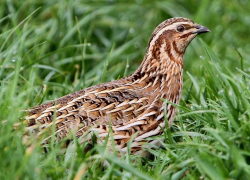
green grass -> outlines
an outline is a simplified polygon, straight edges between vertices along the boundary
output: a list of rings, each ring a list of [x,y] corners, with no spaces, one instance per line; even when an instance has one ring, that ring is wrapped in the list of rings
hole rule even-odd
[[[249,99],[250,95],[250,45],[249,41],[250,33],[250,2],[245,0],[233,1],[192,0],[188,1],[177,0],[163,1],[140,0],[136,1],[94,1],[86,0],[82,1],[64,0],[60,1],[42,0],[38,1],[28,0],[23,1],[13,0],[4,1],[0,0],[0,134],[0,179],[136,179],[223,179],[250,179],[250,103]],[[161,148],[151,149],[151,156],[147,158],[141,158],[127,154],[120,158],[110,154],[104,147],[98,146],[88,153],[83,152],[85,144],[74,143],[67,149],[65,154],[60,151],[61,144],[50,145],[49,152],[45,154],[37,142],[30,148],[25,147],[22,142],[23,129],[13,130],[13,124],[22,121],[25,114],[22,110],[98,83],[114,80],[130,74],[138,67],[144,55],[148,39],[156,26],[164,20],[175,16],[180,16],[190,18],[210,29],[211,33],[205,34],[194,40],[188,48],[184,58],[184,86],[181,103],[178,107],[179,111],[174,124],[166,136]],[[105,161],[109,161],[110,167],[102,167]]]

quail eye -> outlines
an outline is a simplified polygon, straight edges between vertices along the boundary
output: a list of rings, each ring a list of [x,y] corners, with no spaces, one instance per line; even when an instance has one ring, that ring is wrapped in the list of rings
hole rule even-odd
[[[177,26],[177,31],[179,32],[183,32],[185,29],[186,28],[182,25],[178,25],[180,26]]]

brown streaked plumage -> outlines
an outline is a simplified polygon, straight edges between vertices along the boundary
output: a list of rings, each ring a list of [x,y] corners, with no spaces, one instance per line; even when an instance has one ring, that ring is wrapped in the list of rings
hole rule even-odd
[[[172,102],[178,104],[180,99],[182,87],[183,56],[187,46],[198,34],[210,31],[205,27],[198,25],[191,20],[184,18],[172,18],[161,23],[154,31],[149,41],[145,56],[139,68],[131,75],[122,79],[90,87],[73,93],[60,98],[54,101],[37,106],[31,109],[29,115],[26,117],[28,136],[38,136],[51,130],[53,123],[55,126],[55,137],[60,140],[68,136],[71,130],[82,141],[89,141],[91,137],[91,133],[95,130],[102,140],[108,135],[110,129],[112,129],[114,140],[117,150],[126,151],[126,144],[135,133],[137,133],[131,146],[131,153],[137,153],[148,137],[151,137],[162,133],[161,128],[165,128],[164,115],[164,104],[162,98]],[[168,123],[171,127],[176,111],[175,107],[170,104],[166,104]],[[51,135],[44,139],[44,143],[47,143]]]

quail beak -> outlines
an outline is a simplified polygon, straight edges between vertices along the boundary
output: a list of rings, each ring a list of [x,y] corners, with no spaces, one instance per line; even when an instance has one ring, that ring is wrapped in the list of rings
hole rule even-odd
[[[203,26],[197,24],[197,25],[194,26],[197,30],[192,33],[192,34],[196,34],[194,33],[199,34],[210,32],[210,31],[207,27]]]

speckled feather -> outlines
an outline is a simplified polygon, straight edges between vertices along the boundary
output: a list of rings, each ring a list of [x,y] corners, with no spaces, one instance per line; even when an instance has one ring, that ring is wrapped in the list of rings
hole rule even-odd
[[[112,129],[114,140],[117,150],[126,151],[126,144],[135,133],[137,133],[133,141],[131,148],[131,153],[135,153],[141,150],[146,138],[154,136],[162,133],[162,128],[165,128],[164,115],[164,105],[163,98],[174,103],[178,104],[180,99],[182,86],[183,56],[186,48],[191,41],[198,33],[193,33],[198,30],[201,26],[186,18],[172,18],[161,23],[154,31],[149,41],[145,57],[139,68],[131,75],[122,79],[90,87],[73,93],[60,98],[54,101],[37,106],[31,109],[29,114],[26,118],[27,126],[27,136],[39,136],[45,132],[51,131],[52,125],[55,124],[55,137],[59,140],[68,137],[71,130],[82,141],[89,141],[91,138],[91,133],[95,130],[102,140],[108,135],[110,129]],[[168,122],[171,127],[176,112],[176,108],[170,104],[166,104]],[[178,32],[177,27],[182,26],[186,29],[182,32]],[[43,140],[44,145],[50,140],[51,135]],[[52,124],[53,119],[56,121]]]

